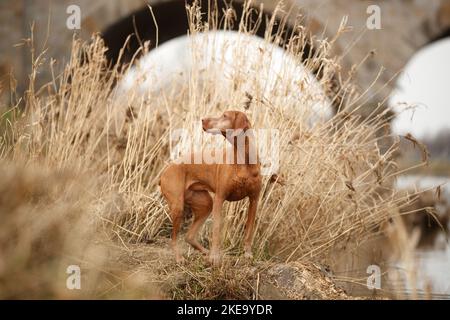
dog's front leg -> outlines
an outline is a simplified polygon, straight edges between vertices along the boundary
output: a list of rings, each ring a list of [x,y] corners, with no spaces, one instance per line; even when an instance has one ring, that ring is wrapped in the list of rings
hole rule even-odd
[[[221,212],[224,200],[223,196],[216,194],[214,199],[212,213],[213,222],[212,231],[212,242],[210,250],[210,255],[209,259],[212,264],[216,266],[220,264],[221,256],[220,251],[221,229],[221,223],[222,217]]]

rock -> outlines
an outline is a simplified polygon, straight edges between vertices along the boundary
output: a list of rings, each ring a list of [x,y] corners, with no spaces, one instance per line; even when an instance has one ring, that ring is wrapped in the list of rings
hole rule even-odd
[[[262,284],[259,294],[261,299],[350,299],[343,290],[337,287],[330,278],[324,275],[320,267],[312,264],[305,264],[298,262],[292,262],[284,264],[277,264],[268,269],[265,280],[267,283]]]

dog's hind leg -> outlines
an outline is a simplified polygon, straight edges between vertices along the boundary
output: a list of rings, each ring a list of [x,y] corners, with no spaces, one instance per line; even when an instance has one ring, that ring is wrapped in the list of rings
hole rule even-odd
[[[183,184],[184,177],[176,170],[172,168],[169,168],[162,174],[160,182],[161,191],[168,204],[173,227],[172,230],[171,244],[177,263],[182,263],[184,259],[178,248],[177,238],[184,216],[184,182]],[[177,183],[173,183],[173,181],[177,181]]]
[[[182,224],[184,216],[183,213],[183,206],[174,205],[171,209],[171,215],[173,227],[172,229],[171,244],[177,263],[181,263],[185,260],[179,250],[177,242],[177,236]]]
[[[252,249],[252,243],[254,231],[255,218],[257,209],[259,193],[256,196],[250,197],[247,220],[245,226],[244,247],[245,253],[245,257],[249,258],[253,257],[251,247]]]
[[[185,239],[190,245],[204,254],[208,254],[208,250],[201,245],[198,241],[198,233],[200,229],[211,212],[213,203],[213,201],[211,197],[207,191],[197,191],[187,190],[185,197],[185,201],[187,205],[189,205],[194,215],[194,220],[187,233]]]

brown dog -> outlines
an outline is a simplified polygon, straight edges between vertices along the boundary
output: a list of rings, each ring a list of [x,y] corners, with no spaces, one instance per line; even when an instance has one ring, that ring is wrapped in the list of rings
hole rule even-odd
[[[222,163],[207,164],[203,163],[199,164],[189,163],[170,164],[163,172],[160,179],[161,191],[168,203],[173,224],[172,237],[172,245],[177,262],[182,262],[184,257],[178,252],[177,235],[182,222],[185,207],[189,207],[194,215],[194,220],[186,235],[186,241],[202,253],[207,254],[208,252],[197,240],[197,234],[204,222],[212,211],[213,222],[210,261],[216,266],[220,261],[220,245],[221,211],[224,201],[239,201],[249,196],[248,216],[245,227],[244,249],[246,257],[252,257],[251,246],[254,229],[255,217],[262,183],[259,160],[251,155],[256,155],[256,148],[252,142],[251,126],[245,114],[238,111],[226,111],[220,118],[208,118],[202,119],[203,130],[215,134],[222,134],[232,145],[232,161],[224,155]],[[190,154],[185,158],[192,161],[196,155]],[[214,193],[214,199],[210,196],[209,191]]]

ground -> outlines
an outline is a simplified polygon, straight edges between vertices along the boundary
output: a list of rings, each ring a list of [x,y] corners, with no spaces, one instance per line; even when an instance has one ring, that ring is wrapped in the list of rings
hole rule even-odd
[[[254,261],[247,261],[238,257],[230,256],[225,257],[222,267],[215,269],[210,266],[205,258],[186,247],[187,255],[187,262],[183,265],[176,265],[168,243],[168,239],[161,239],[156,243],[127,245],[127,248],[119,246],[114,249],[117,253],[118,270],[133,269],[132,275],[155,289],[155,298],[170,299],[288,299],[346,299],[350,298],[342,289],[338,288],[324,267],[313,263],[291,262],[287,263]],[[126,276],[129,281],[130,276]]]

